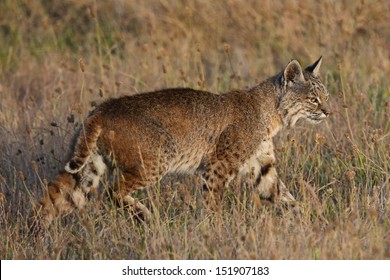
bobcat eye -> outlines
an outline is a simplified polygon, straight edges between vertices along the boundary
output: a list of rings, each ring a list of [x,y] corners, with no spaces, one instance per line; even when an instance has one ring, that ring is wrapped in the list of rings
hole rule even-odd
[[[309,101],[315,104],[319,104],[319,102],[317,98],[312,98],[308,99],[311,100]]]

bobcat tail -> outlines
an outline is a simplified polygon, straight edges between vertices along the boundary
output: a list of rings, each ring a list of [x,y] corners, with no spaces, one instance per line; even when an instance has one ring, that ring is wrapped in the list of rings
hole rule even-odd
[[[45,195],[40,199],[39,203],[34,203],[32,212],[30,215],[30,231],[35,237],[42,233],[43,228],[47,226],[58,216],[71,213],[76,208],[80,209],[83,208],[86,202],[86,197],[82,189],[78,188],[78,175],[74,174],[70,174],[64,171],[63,170],[49,186]]]
[[[96,118],[90,117],[84,124],[80,131],[76,144],[73,157],[65,166],[65,171],[71,174],[75,174],[80,172],[87,163],[91,155],[96,148],[96,143],[102,130],[100,125],[96,123]]]

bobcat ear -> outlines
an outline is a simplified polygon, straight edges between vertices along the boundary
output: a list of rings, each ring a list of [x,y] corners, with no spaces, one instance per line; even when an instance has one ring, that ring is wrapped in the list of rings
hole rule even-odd
[[[305,80],[302,71],[302,69],[298,61],[294,60],[292,60],[286,67],[284,71],[284,78],[287,83],[295,83],[300,82]]]
[[[319,70],[321,65],[322,59],[322,55],[317,61],[305,68],[305,71],[307,71],[311,73],[315,76],[318,76],[319,74]]]

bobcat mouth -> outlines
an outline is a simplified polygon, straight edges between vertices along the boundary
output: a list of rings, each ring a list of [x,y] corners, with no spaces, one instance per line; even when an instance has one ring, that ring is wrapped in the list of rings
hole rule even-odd
[[[322,121],[326,118],[326,115],[323,113],[319,114],[310,114],[308,117],[309,120],[314,122],[317,123],[321,122]]]

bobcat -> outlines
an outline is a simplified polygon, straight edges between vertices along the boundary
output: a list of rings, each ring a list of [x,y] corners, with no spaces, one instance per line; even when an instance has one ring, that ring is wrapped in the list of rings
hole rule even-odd
[[[275,158],[272,139],[283,127],[290,128],[300,119],[305,119],[313,123],[319,123],[330,114],[327,103],[329,94],[319,78],[319,70],[322,60],[321,56],[317,61],[303,70],[297,60],[292,60],[280,73],[249,89],[232,91],[222,94],[218,94],[186,88],[168,89],[108,100],[97,107],[86,119],[77,136],[73,153],[64,170],[49,186],[48,193],[40,202],[40,209],[46,224],[50,223],[57,215],[71,212],[75,208],[83,208],[88,193],[99,185],[100,178],[109,170],[116,168],[122,173],[114,191],[120,200],[141,212],[147,220],[150,211],[142,204],[130,196],[134,191],[151,185],[157,182],[168,173],[193,173],[197,170],[201,173],[208,200],[218,203],[225,189],[233,179],[239,175],[245,178],[252,176],[260,197],[273,203],[295,201],[293,197],[278,176],[275,167]]]

